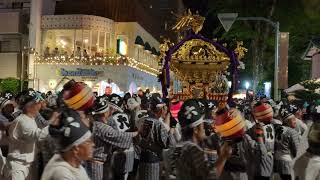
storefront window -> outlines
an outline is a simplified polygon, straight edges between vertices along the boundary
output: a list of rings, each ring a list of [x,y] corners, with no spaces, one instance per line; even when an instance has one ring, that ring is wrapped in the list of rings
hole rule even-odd
[[[106,33],[106,45],[105,49],[107,49],[111,48],[111,44],[110,46],[111,43],[111,40],[110,33]]]
[[[44,36],[42,41],[43,47],[43,54],[46,56],[52,55],[56,56],[57,55],[61,55],[65,54],[70,55],[73,53],[74,45],[75,30],[46,30],[43,34]]]
[[[75,44],[75,48],[82,48],[82,38],[83,40],[82,36],[83,38],[82,30],[75,30],[76,32],[75,38],[76,36]]]
[[[44,30],[42,38],[42,54],[46,56],[50,56],[63,55],[72,56],[72,55],[80,57],[85,56],[99,56],[106,55],[107,51],[110,54],[112,47],[112,39],[111,34],[104,31],[91,30],[73,29],[60,30],[54,29],[56,30]]]
[[[90,52],[91,50],[91,55],[95,55],[98,49],[97,49],[99,44],[98,43],[98,31],[92,31],[92,38],[91,47]]]
[[[87,55],[85,54],[90,55],[89,51],[90,47],[90,30],[83,30],[83,54],[85,55]]]
[[[99,53],[103,53],[103,52],[105,49],[105,32],[103,31],[99,31],[99,47],[98,51]]]

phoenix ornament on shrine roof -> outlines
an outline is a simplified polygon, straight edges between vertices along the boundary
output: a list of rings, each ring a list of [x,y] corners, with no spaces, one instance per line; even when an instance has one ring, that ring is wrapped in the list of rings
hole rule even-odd
[[[172,29],[173,30],[179,31],[190,28],[190,26],[194,33],[198,34],[201,30],[203,26],[205,19],[205,17],[200,16],[198,12],[195,13],[197,14],[192,14],[191,10],[189,8],[188,11],[185,12],[184,15],[179,18],[179,20]]]

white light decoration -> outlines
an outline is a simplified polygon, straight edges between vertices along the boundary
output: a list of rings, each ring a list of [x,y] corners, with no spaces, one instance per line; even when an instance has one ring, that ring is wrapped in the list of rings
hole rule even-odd
[[[264,89],[264,93],[266,96],[266,97],[270,98],[271,96],[271,82],[265,82],[264,84],[265,88]]]
[[[87,43],[90,41],[88,39],[84,39],[84,43],[88,44]]]
[[[248,90],[250,86],[250,84],[247,80],[245,83],[245,88]]]
[[[113,56],[95,57],[90,56],[88,57],[79,57],[65,56],[62,55],[58,56],[52,56],[46,57],[40,56],[36,56],[36,64],[40,64],[59,65],[92,65],[96,66],[97,65],[120,65],[120,61],[121,65],[128,66],[149,74],[155,76],[159,74],[158,66],[156,67],[151,66],[138,61],[136,59],[126,56],[121,56],[117,55]]]
[[[62,40],[60,40],[60,43],[65,46],[67,43],[66,41]]]
[[[67,42],[62,39],[59,41],[62,46],[62,48],[66,48],[65,47],[67,43]]]

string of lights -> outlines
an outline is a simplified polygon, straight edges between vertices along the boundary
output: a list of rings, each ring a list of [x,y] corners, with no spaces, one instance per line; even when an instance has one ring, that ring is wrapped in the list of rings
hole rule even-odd
[[[38,64],[59,65],[90,65],[95,66],[108,65],[112,65],[116,66],[123,65],[128,66],[149,74],[156,76],[159,74],[159,69],[155,68],[150,65],[140,62],[135,59],[130,57],[117,55],[111,56],[98,57],[92,56],[86,56],[78,57],[80,56],[69,57],[65,55],[60,55],[44,57],[45,56],[38,56],[36,53],[36,59],[35,63]]]

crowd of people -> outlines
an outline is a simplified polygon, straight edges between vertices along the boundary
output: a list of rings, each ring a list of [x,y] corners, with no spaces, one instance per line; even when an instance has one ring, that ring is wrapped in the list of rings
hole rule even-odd
[[[192,99],[181,101],[175,97],[163,98],[160,94],[140,91],[136,94],[126,93],[123,98],[116,94],[97,96],[86,84],[72,80],[65,84],[62,91],[56,94],[51,92],[44,94],[31,89],[25,90],[16,95],[9,92],[4,93],[0,99],[0,179],[9,180],[90,180],[202,180],[259,180],[279,178],[283,180],[320,180],[320,105],[317,101],[301,106],[289,103],[285,99],[277,103],[264,97],[244,100],[236,100],[229,104],[201,99]]]

